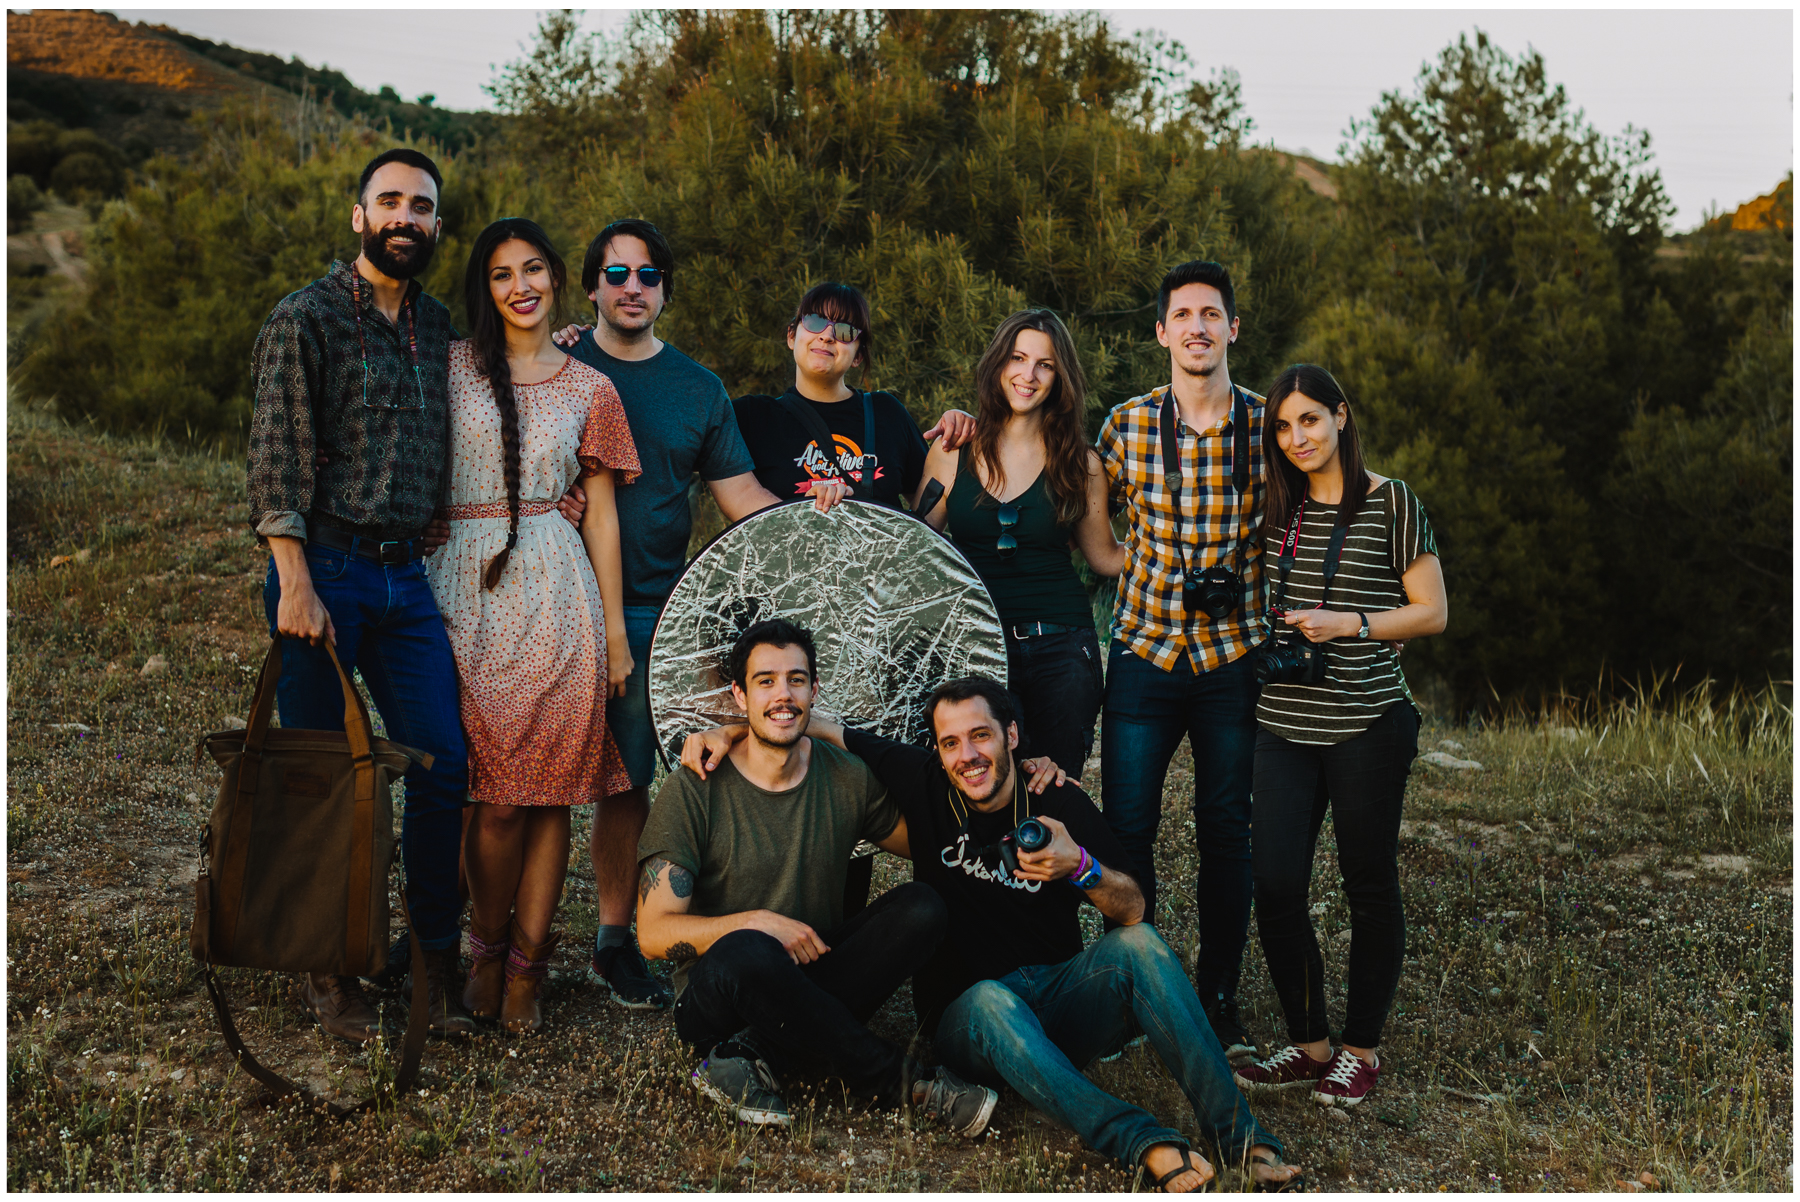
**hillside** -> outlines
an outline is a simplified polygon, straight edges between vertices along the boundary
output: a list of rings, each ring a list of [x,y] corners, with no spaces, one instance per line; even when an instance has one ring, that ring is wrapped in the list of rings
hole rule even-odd
[[[112,144],[139,159],[150,150],[185,152],[197,136],[183,124],[192,110],[215,107],[233,98],[310,96],[342,115],[429,137],[454,150],[494,131],[495,115],[437,108],[426,98],[407,103],[388,87],[374,94],[358,88],[340,72],[200,38],[170,27],[129,22],[105,12],[37,10],[7,13],[9,121],[48,121],[65,128],[91,128]]]
[[[693,1094],[688,1056],[667,1015],[624,1012],[584,975],[598,916],[584,828],[577,826],[544,1034],[430,1042],[417,1092],[341,1126],[269,1098],[226,1053],[186,944],[196,877],[195,839],[218,787],[217,769],[194,762],[195,736],[241,723],[267,640],[261,593],[267,562],[248,535],[242,460],[179,452],[166,443],[97,437],[16,405],[8,411],[9,660],[6,1184],[10,1190],[423,1190],[482,1193],[526,1183],[538,1190],[1125,1191],[1133,1177],[1008,1094],[981,1144],[845,1105],[829,1085],[788,1094],[799,1120],[792,1129],[736,1127]],[[1303,1093],[1251,1103],[1317,1191],[1613,1191],[1621,1181],[1675,1190],[1786,1190],[1792,1143],[1792,716],[1773,695],[1678,699],[1649,690],[1636,705],[1570,708],[1462,730],[1428,714],[1398,839],[1408,918],[1407,963],[1384,1042],[1381,1086],[1362,1107],[1324,1112]],[[402,998],[386,996],[387,1039],[359,1050],[320,1034],[283,974],[223,970],[243,1037],[265,1063],[345,1103],[391,1076]],[[1140,1047],[1091,1070],[1096,1083],[1196,1137],[1195,1119],[1153,1050]],[[1157,845],[1158,876],[1171,885],[1162,935],[1191,964],[1197,937],[1191,827],[1168,821]],[[1330,825],[1321,833],[1313,905],[1338,1017],[1350,919]],[[1278,1048],[1283,1024],[1255,935],[1244,960],[1243,1013],[1255,1036]],[[1190,803],[1195,764],[1184,748],[1170,767],[1165,802],[1177,814]],[[879,1034],[906,1041],[915,1017],[904,989],[872,1021]],[[906,865],[884,854],[876,870],[881,888],[904,880]]]

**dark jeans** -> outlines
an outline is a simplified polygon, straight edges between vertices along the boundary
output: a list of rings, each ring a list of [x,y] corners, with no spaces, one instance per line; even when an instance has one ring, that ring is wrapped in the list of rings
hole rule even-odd
[[[1358,1047],[1377,1047],[1401,972],[1405,947],[1405,926],[1397,860],[1404,788],[1417,748],[1419,716],[1409,702],[1394,703],[1366,732],[1342,743],[1322,746],[1298,744],[1259,729],[1256,745],[1254,796],[1254,866],[1259,935],[1271,979],[1283,1007],[1291,1042],[1311,1042],[1328,1038],[1323,961],[1308,909],[1315,843],[1328,808],[1332,811],[1344,891],[1352,916],[1343,1042]]]
[[[909,1090],[904,1050],[868,1031],[864,1025],[882,1003],[934,953],[945,929],[946,911],[943,901],[928,885],[912,881],[884,893],[855,916],[822,936],[830,951],[809,965],[796,965],[775,938],[757,930],[737,930],[718,939],[693,965],[674,1009],[676,1032],[703,1056],[748,1027],[750,1042],[776,1072],[810,1071],[839,1077],[858,1095],[893,1103]]]
[[[1142,1032],[1190,1101],[1197,1125],[1233,1161],[1259,1143],[1280,1151],[1283,1145],[1260,1126],[1234,1082],[1232,1070],[1178,959],[1152,927],[1141,923],[1116,929],[1062,965],[1025,967],[997,980],[978,982],[951,1004],[937,1030],[935,1045],[947,1066],[970,1081],[1011,1085],[1031,1105],[1077,1132],[1087,1145],[1135,1167],[1153,1144],[1189,1145],[1189,1140],[1145,1111],[1097,1088],[1082,1072],[1098,1057],[1115,1051]]]
[[[401,841],[408,910],[423,947],[432,950],[455,946],[459,940],[461,812],[467,793],[467,760],[459,707],[456,669],[443,620],[419,561],[382,566],[348,553],[307,544],[306,556],[314,587],[335,628],[337,654],[346,671],[360,671],[390,739],[433,755],[433,767],[411,766],[406,773]],[[283,728],[343,730],[343,698],[337,675],[325,650],[284,638],[277,701]],[[265,609],[273,635],[281,592],[272,559],[264,587]]]
[[[1157,899],[1153,851],[1163,811],[1163,790],[1168,764],[1184,733],[1189,738],[1194,764],[1193,820],[1199,861],[1194,894],[1200,943],[1194,974],[1194,986],[1203,1000],[1235,999],[1252,898],[1250,819],[1257,688],[1250,654],[1208,672],[1194,673],[1185,657],[1170,671],[1163,671],[1114,640],[1108,665],[1103,730],[1102,793],[1105,816],[1131,862],[1125,866],[1138,882],[1146,899],[1145,921],[1155,922]]]
[[[1006,634],[1010,691],[1020,703],[1022,735],[1021,757],[1048,756],[1073,779],[1079,779],[1092,748],[1095,723],[1102,702],[1103,684],[1100,652],[1095,631],[1091,626],[1073,631],[1038,635],[1020,641]]]

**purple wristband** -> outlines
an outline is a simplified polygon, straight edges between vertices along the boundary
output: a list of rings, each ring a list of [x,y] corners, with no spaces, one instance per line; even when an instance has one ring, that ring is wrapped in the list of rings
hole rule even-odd
[[[1078,845],[1080,856],[1077,867],[1071,876],[1076,879],[1084,878],[1089,869],[1091,862],[1089,854],[1085,848]]]

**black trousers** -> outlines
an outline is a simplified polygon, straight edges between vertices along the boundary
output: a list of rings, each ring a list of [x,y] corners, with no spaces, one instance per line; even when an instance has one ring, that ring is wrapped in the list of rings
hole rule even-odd
[[[831,950],[810,965],[796,965],[777,940],[761,931],[738,930],[718,939],[692,967],[673,1011],[678,1035],[704,1055],[748,1027],[750,1040],[776,1072],[811,1071],[840,1078],[858,1095],[892,1104],[910,1089],[904,1050],[868,1031],[864,1023],[935,950],[946,927],[946,909],[939,895],[927,885],[911,881],[885,893],[822,938]]]
[[[1366,732],[1342,743],[1322,746],[1294,743],[1259,728],[1255,748],[1252,854],[1257,925],[1270,976],[1283,1008],[1291,1042],[1304,1043],[1328,1038],[1323,960],[1309,914],[1309,891],[1316,841],[1328,808],[1332,813],[1343,886],[1352,916],[1343,1042],[1358,1047],[1377,1047],[1397,987],[1405,952],[1405,924],[1397,861],[1404,788],[1417,748],[1419,717],[1412,705],[1402,700],[1388,709]]]

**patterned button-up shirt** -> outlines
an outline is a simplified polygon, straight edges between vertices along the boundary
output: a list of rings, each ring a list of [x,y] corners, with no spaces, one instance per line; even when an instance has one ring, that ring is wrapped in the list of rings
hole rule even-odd
[[[1129,515],[1126,570],[1120,576],[1112,632],[1129,650],[1166,671],[1173,670],[1185,651],[1191,670],[1206,672],[1242,657],[1266,637],[1263,557],[1259,530],[1266,495],[1262,476],[1264,399],[1243,389],[1249,421],[1250,487],[1241,498],[1232,484],[1233,429],[1231,412],[1209,429],[1195,432],[1176,416],[1182,486],[1177,497],[1165,483],[1158,422],[1167,386],[1119,405],[1108,415],[1097,440],[1113,500],[1123,502]],[[1204,569],[1219,564],[1240,572],[1246,587],[1240,604],[1219,620],[1185,612],[1182,591],[1184,568]]]
[[[374,306],[372,286],[361,280],[361,341],[352,290],[354,267],[337,260],[328,275],[283,298],[264,322],[253,355],[254,407],[249,438],[248,495],[251,524],[259,535],[307,536],[307,520],[323,515],[388,539],[411,538],[422,529],[442,500],[446,481],[448,426],[448,348],[453,332],[448,311],[411,281],[395,325]],[[314,467],[320,454],[327,460],[322,470]]]

